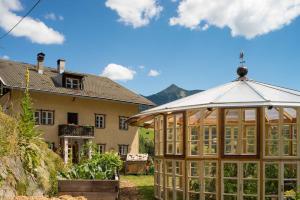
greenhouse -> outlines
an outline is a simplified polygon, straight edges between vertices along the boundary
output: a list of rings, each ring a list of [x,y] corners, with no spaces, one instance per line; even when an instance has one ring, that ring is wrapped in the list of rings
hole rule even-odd
[[[291,190],[298,191],[300,178],[300,147],[299,142],[300,92],[298,91],[255,81],[247,78],[248,70],[241,61],[241,65],[237,70],[238,78],[231,82],[145,111],[129,119],[129,123],[134,126],[153,127],[155,131],[155,199],[178,200],[242,200],[275,200],[290,199],[284,192]]]

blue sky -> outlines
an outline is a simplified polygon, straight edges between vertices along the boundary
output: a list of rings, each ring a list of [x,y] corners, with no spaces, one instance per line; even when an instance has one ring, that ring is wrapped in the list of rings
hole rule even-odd
[[[38,52],[43,51],[46,55],[46,65],[55,67],[57,58],[65,58],[68,70],[107,75],[125,76],[125,80],[115,80],[134,91],[146,95],[158,92],[173,83],[187,89],[206,89],[236,79],[236,69],[239,63],[238,57],[241,50],[245,52],[246,64],[249,69],[249,78],[257,80],[300,90],[300,17],[300,9],[297,1],[281,0],[276,1],[279,5],[268,7],[266,11],[258,10],[262,5],[242,5],[234,2],[231,9],[235,9],[240,14],[233,18],[227,8],[222,9],[224,5],[214,7],[204,8],[205,0],[186,0],[186,4],[179,0],[175,1],[169,0],[137,0],[146,4],[137,6],[136,12],[144,11],[141,18],[128,15],[126,1],[130,8],[136,0],[79,0],[75,1],[67,0],[42,0],[36,9],[30,15],[35,22],[41,22],[46,26],[42,31],[34,32],[42,24],[31,24],[28,20],[14,32],[0,41],[0,57],[8,57],[12,60],[34,63]],[[1,14],[9,20],[10,15],[22,15],[37,1],[33,0],[9,0],[20,5],[8,5],[8,0],[0,0],[0,29],[1,36],[10,25],[1,19]],[[217,17],[214,9],[220,10]],[[276,13],[277,18],[268,13]],[[292,1],[296,5],[287,5]],[[290,14],[281,16],[281,12]],[[200,12],[201,8],[206,11]],[[32,31],[27,33],[27,29]]]

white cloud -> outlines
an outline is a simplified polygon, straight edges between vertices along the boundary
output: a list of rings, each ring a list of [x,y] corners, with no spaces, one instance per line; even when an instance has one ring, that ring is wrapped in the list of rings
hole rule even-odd
[[[136,73],[136,71],[132,70],[127,67],[120,65],[112,63],[106,66],[101,74],[101,75],[109,78],[113,80],[117,80],[124,81],[132,80],[134,77]]]
[[[10,34],[17,37],[25,37],[31,40],[31,42],[41,44],[62,44],[64,41],[64,36],[60,33],[51,28],[46,25],[41,21],[37,19],[34,19],[30,17],[26,17]],[[14,12],[17,12],[23,10],[23,8],[19,0],[0,0],[0,27],[6,31],[8,31],[22,18]]]
[[[156,17],[159,17],[160,12],[164,9],[158,4],[157,0],[107,0],[105,5],[109,8],[117,12],[119,16],[119,21],[125,23],[126,25],[130,25],[136,28],[148,25],[150,22],[150,20]]]
[[[64,17],[60,15],[56,15],[55,13],[48,13],[43,17],[46,19],[56,21],[56,20],[60,20],[60,21],[64,20]]]
[[[4,54],[1,58],[5,60],[9,60],[11,58],[9,56],[5,55]]]
[[[140,69],[144,69],[146,67],[144,65],[140,65],[139,68]]]
[[[293,19],[300,15],[300,0],[221,0],[182,0],[177,10],[178,16],[170,19],[169,24],[172,25],[178,25],[193,29],[199,29],[205,30],[210,26],[215,26],[219,28],[230,27],[232,36],[243,36],[249,39],[271,32],[291,23]]]
[[[153,77],[159,76],[160,74],[157,70],[151,69],[148,74],[148,76]]]
[[[208,23],[207,25],[206,23],[202,28],[203,31],[207,30],[209,27]]]

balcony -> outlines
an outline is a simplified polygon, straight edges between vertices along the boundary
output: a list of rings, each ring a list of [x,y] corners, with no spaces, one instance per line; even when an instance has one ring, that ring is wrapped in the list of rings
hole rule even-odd
[[[92,126],[88,126],[70,125],[59,125],[58,135],[61,137],[74,137],[89,138],[94,137],[94,127]]]

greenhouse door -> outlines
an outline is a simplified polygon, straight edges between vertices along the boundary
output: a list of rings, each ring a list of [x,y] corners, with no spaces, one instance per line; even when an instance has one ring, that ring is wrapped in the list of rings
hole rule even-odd
[[[217,200],[217,182],[218,166],[217,161],[212,160],[210,161],[189,161],[187,165],[188,169],[188,178],[187,189],[188,193],[186,199],[189,200]]]
[[[184,161],[176,160],[166,160],[165,163],[165,200],[183,200],[184,198],[184,175],[183,177],[184,171]]]
[[[297,191],[298,187],[297,186],[299,182],[299,163],[297,162],[266,162],[264,165],[264,195],[266,200],[279,200],[284,199],[286,200],[293,199],[286,196],[285,196],[284,192],[292,190]]]
[[[222,200],[259,200],[259,162],[232,162],[228,161],[222,163]]]
[[[154,188],[155,198],[160,199],[164,199],[164,194],[163,175],[163,160],[159,159],[155,159],[154,162],[154,168],[155,166],[154,173]]]

